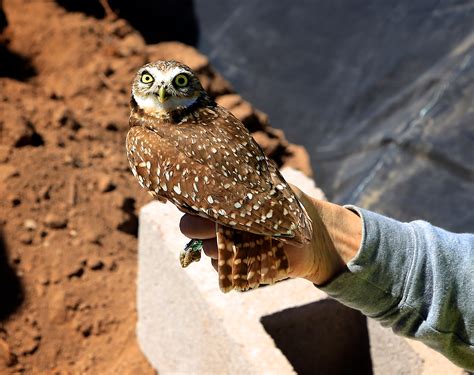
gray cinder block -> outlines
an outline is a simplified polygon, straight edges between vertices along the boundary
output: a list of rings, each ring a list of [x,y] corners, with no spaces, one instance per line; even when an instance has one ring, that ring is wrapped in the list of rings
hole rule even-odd
[[[274,285],[243,293],[233,292],[226,294],[220,292],[216,273],[206,258],[183,269],[179,265],[179,251],[188,240],[179,232],[178,223],[182,214],[172,205],[153,202],[142,208],[140,215],[137,306],[138,312],[137,334],[140,347],[154,368],[161,374],[276,374],[311,373],[341,373],[349,370],[353,373],[371,373],[373,367],[375,373],[385,374],[406,373],[420,373],[434,362],[429,356],[441,357],[428,349],[429,355],[421,355],[402,339],[379,327],[368,331],[365,316],[330,299],[309,282],[302,280],[287,280]],[[309,178],[294,170],[284,170],[286,179],[309,194],[324,200],[324,195]],[[379,343],[390,344],[388,349]]]

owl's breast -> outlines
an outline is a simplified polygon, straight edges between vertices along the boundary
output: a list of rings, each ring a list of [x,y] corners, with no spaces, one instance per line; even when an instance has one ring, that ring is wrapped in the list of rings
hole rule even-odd
[[[162,137],[151,130],[141,127],[133,127],[128,131],[126,144],[128,158],[131,169],[141,186],[145,188],[155,196],[163,197],[171,201],[176,205],[185,210],[196,212],[202,211],[205,203],[206,209],[212,199],[211,192],[217,192],[216,181],[209,173],[206,166],[201,164],[186,156],[170,139]],[[217,202],[219,194],[215,194]]]
[[[160,177],[162,173],[164,178],[168,177],[168,182],[171,176],[169,174],[173,168],[173,162],[176,158],[178,153],[177,150],[171,147],[156,134],[152,131],[144,127],[135,126],[129,130],[126,141],[127,155],[131,170],[141,186],[158,194],[162,190],[166,192],[168,188],[167,184],[162,184],[163,188],[160,188]],[[166,177],[163,173],[167,172]]]

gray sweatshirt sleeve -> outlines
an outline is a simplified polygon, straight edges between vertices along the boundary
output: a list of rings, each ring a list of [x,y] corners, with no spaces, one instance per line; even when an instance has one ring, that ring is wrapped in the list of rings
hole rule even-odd
[[[423,221],[404,223],[352,206],[345,206],[361,215],[363,225],[363,233],[361,245],[356,256],[347,265],[347,271],[320,288],[332,297],[346,305],[359,310],[366,315],[379,321],[382,325],[391,327],[395,333],[422,341],[427,345],[440,352],[454,363],[468,370],[474,370],[474,234],[456,234],[448,232]]]

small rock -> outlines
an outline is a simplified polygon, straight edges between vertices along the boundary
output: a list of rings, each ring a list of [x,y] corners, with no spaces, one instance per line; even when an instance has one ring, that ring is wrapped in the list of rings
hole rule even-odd
[[[24,244],[29,245],[33,242],[33,235],[30,233],[21,233],[19,237],[20,242]]]
[[[92,332],[93,327],[92,324],[87,324],[86,326],[82,327],[79,329],[81,332],[84,338],[86,338],[90,336]]]
[[[104,236],[104,234],[95,232],[95,230],[91,229],[93,230],[89,230],[85,233],[84,233],[83,237],[85,241],[98,245],[102,245],[102,239]]]
[[[8,199],[11,203],[12,207],[15,207],[21,204],[21,200],[19,196],[17,194],[11,193],[13,194],[9,194]]]
[[[82,312],[86,311],[90,311],[92,308],[92,306],[88,303],[84,302],[80,302],[78,305],[76,310],[78,311],[82,311]]]
[[[74,131],[77,131],[82,128],[82,126],[76,119],[72,111],[66,108],[60,108],[53,116],[54,121],[58,123],[60,127],[67,127]]]
[[[18,124],[18,129],[14,137],[15,140],[14,147],[19,148],[23,147],[28,146],[38,147],[44,145],[44,140],[41,134],[37,132],[33,123],[27,119],[23,119],[22,124]]]
[[[109,66],[104,70],[104,73],[103,71],[105,77],[109,77],[113,75],[115,73],[115,69],[113,67]]]
[[[119,129],[118,125],[112,122],[108,122],[110,123],[107,123],[105,129],[108,131],[117,132]]]
[[[13,352],[12,353],[8,344],[4,339],[0,338],[0,367],[10,367],[16,364],[17,362],[17,358]]]
[[[40,345],[41,339],[41,335],[37,334],[32,336],[28,336],[23,340],[22,353],[24,355],[30,355],[35,353],[38,349]]]
[[[31,231],[36,230],[37,226],[37,222],[35,220],[31,219],[26,219],[24,222],[24,226],[27,230]]]
[[[81,278],[84,273],[84,267],[81,263],[81,265],[71,271],[67,273],[67,277],[70,279],[75,278]]]
[[[75,168],[79,168],[83,167],[83,163],[82,160],[77,157],[67,154],[66,156],[65,154],[64,160],[66,165],[70,165]]]
[[[56,137],[56,141],[55,141],[57,146],[61,148],[65,148],[66,146],[66,142],[63,136],[59,134],[57,134]]]
[[[21,258],[19,254],[14,254],[11,259],[12,259],[13,264],[18,265],[21,263]]]
[[[98,180],[97,185],[100,192],[104,193],[109,192],[115,190],[116,186],[110,177],[106,175],[102,175]]]
[[[6,180],[11,177],[15,177],[19,176],[19,174],[18,170],[14,166],[6,164],[7,165],[0,165],[0,181],[2,182]]]
[[[61,229],[66,227],[68,222],[68,220],[65,216],[53,213],[48,213],[45,218],[44,222],[46,226],[55,229]]]
[[[0,163],[4,163],[8,161],[12,151],[11,150],[10,146],[6,145],[0,145]]]
[[[49,95],[50,99],[55,100],[59,100],[63,99],[63,96],[62,95],[57,93],[53,91],[51,91]]]
[[[91,151],[90,157],[93,158],[101,159],[104,158],[104,154],[103,150],[99,149],[97,150],[95,150]]]
[[[99,259],[95,259],[97,260],[93,260],[90,262],[90,266],[89,266],[91,270],[99,270],[103,269],[104,265],[104,263]]]
[[[41,188],[38,193],[39,197],[43,199],[48,200],[50,199],[50,193],[51,187],[52,186],[48,185]]]

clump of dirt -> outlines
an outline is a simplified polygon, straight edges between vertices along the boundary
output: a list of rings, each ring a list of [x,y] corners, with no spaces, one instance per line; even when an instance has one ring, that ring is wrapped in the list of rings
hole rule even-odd
[[[3,5],[8,21],[8,47],[5,42],[0,48],[0,241],[0,372],[55,373],[154,373],[138,348],[135,337],[135,292],[138,209],[151,199],[138,185],[129,171],[124,148],[124,140],[128,127],[130,82],[137,68],[149,61],[160,59],[178,59],[196,70],[209,93],[221,104],[232,110],[252,132],[265,151],[281,165],[291,165],[311,175],[308,157],[303,148],[288,143],[281,132],[270,127],[266,116],[236,94],[231,87],[194,48],[175,42],[147,45],[140,34],[122,19],[115,17],[100,19],[69,11],[52,1],[5,0]]]

